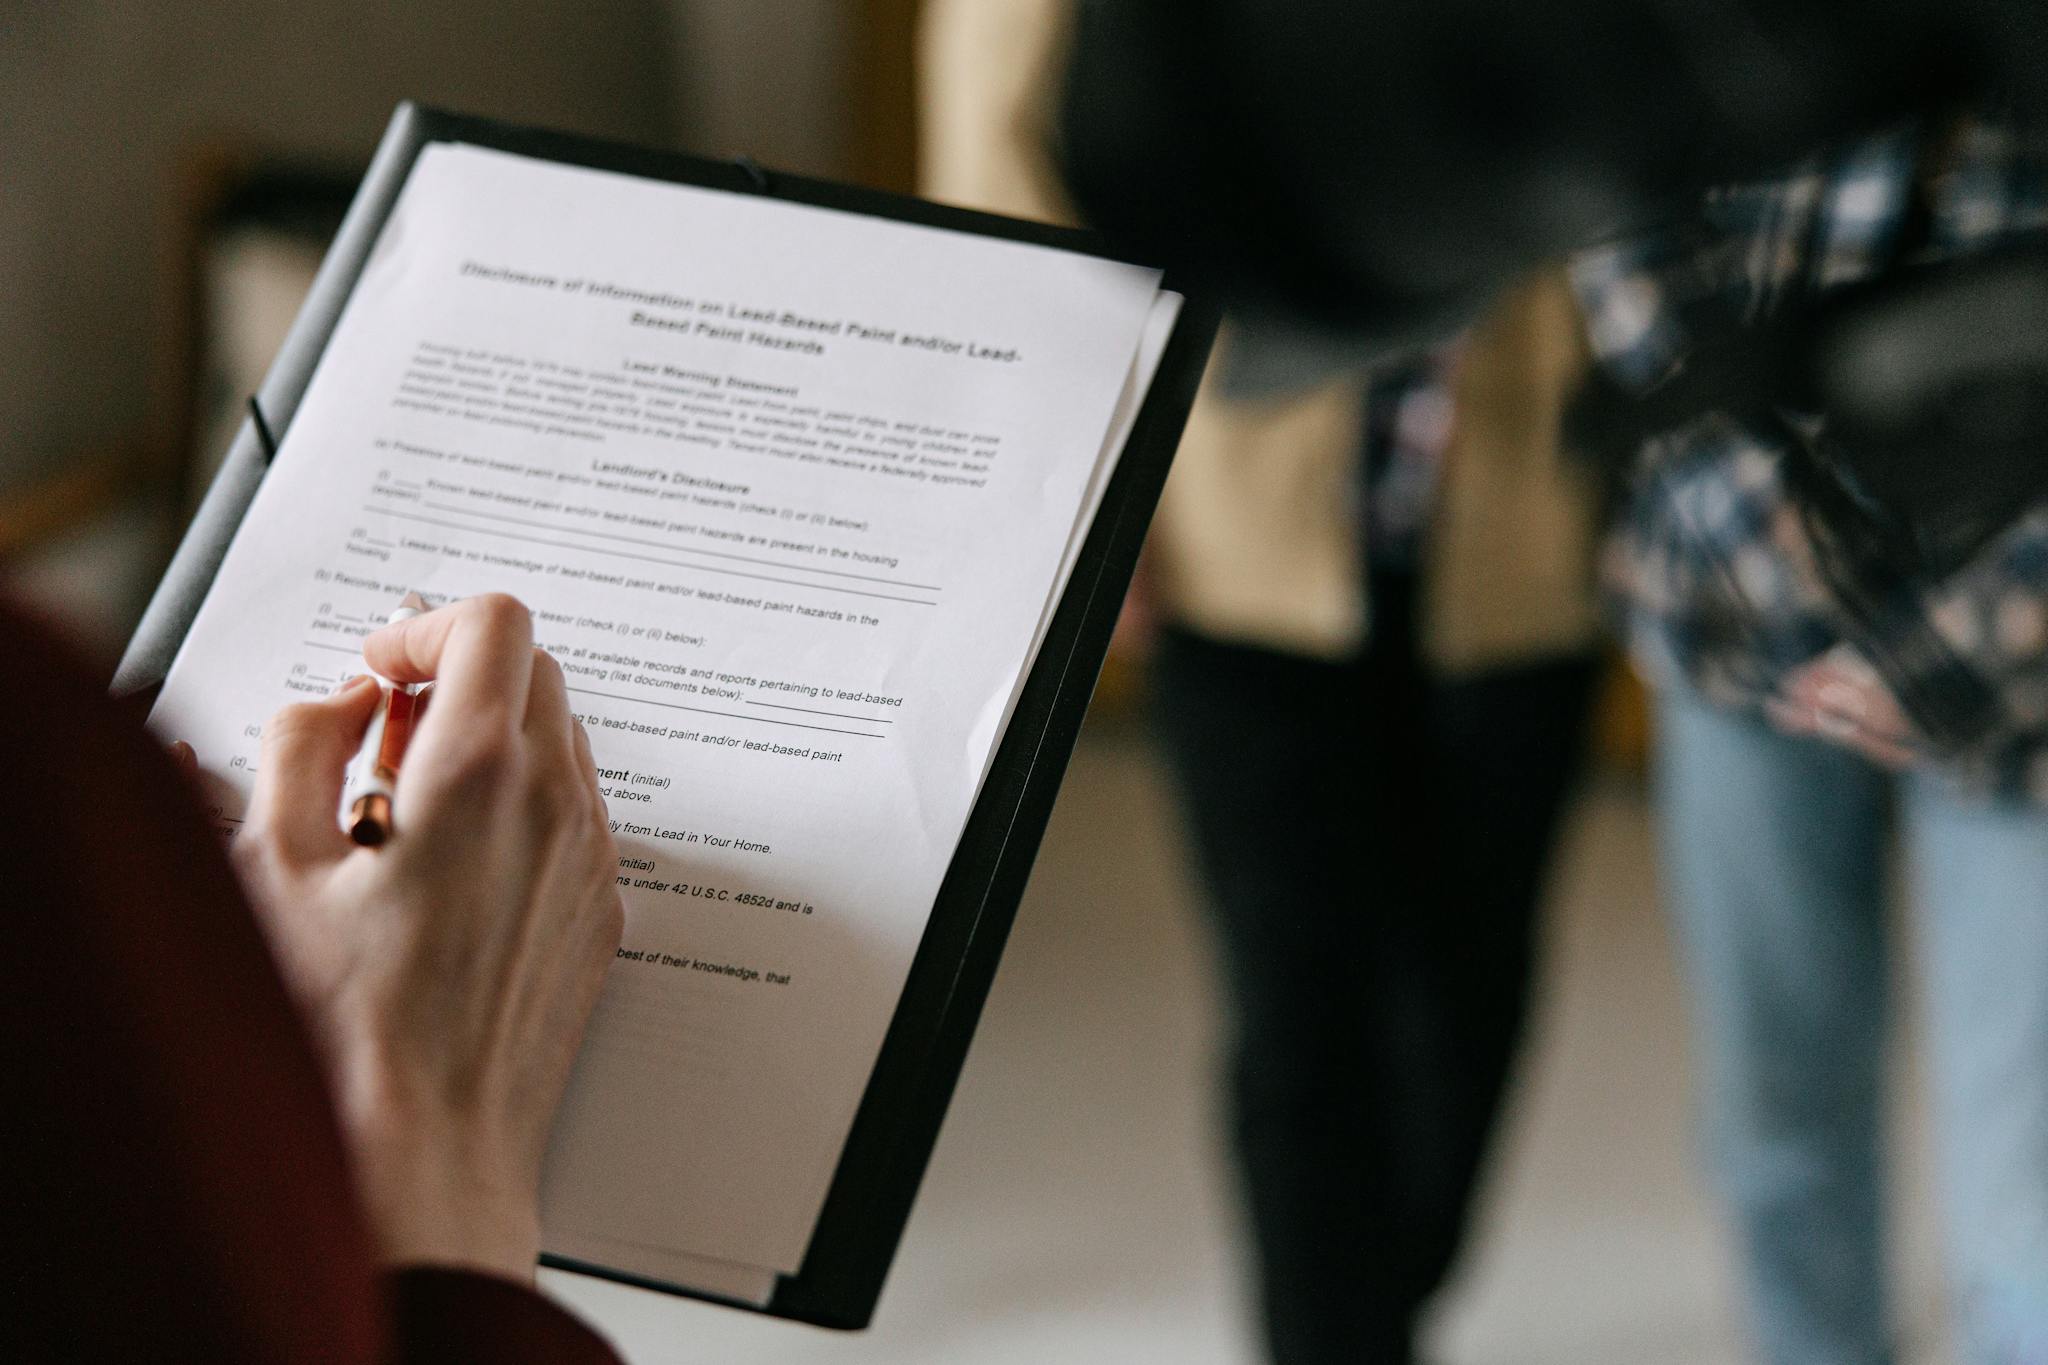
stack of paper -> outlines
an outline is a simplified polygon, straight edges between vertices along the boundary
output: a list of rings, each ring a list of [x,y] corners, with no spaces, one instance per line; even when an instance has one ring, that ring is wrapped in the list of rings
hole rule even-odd
[[[757,1303],[800,1264],[941,879],[1180,305],[1152,271],[1070,252],[437,143],[421,153],[159,699],[155,727],[196,745],[230,829],[247,798],[257,725],[280,705],[360,670],[359,641],[409,589],[439,600],[504,590],[527,602],[589,732],[620,850],[628,926],[559,1123],[543,1188],[546,1249],[566,1257]]]

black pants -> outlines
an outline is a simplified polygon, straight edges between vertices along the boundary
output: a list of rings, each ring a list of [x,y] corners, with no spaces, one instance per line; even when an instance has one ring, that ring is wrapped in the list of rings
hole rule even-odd
[[[1336,664],[1171,634],[1158,657],[1156,710],[1212,901],[1234,1013],[1228,1089],[1235,1142],[1256,1242],[1268,1343],[1277,1365],[1407,1363],[1417,1312],[1449,1272],[1525,1015],[1532,967],[1534,913],[1563,798],[1579,758],[1594,663],[1583,656],[1453,680],[1430,677],[1415,655],[1412,589],[1397,581],[1374,583],[1372,644],[1360,659]]]

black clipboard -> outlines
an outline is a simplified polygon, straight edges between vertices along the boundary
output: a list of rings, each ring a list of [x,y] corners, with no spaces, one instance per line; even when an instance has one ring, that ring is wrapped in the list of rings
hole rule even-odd
[[[822,1326],[857,1330],[870,1322],[985,1001],[1215,334],[1217,313],[1189,297],[1184,305],[939,890],[799,1272],[781,1277],[766,1306],[738,1306]],[[766,171],[748,160],[716,161],[512,125],[408,104],[400,104],[289,334],[121,661],[113,686],[117,694],[145,693],[161,684],[280,441],[288,430],[328,339],[420,151],[432,142],[460,143],[651,179],[766,197],[1127,261],[1088,232],[963,210],[898,195]],[[549,1255],[543,1264],[675,1294],[732,1302],[691,1288]]]

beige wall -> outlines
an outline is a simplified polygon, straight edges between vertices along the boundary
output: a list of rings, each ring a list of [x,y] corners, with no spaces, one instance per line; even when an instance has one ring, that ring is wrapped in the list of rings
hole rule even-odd
[[[852,0],[668,0],[677,17],[672,29],[676,70],[683,86],[677,102],[692,148],[717,155],[745,151],[764,164],[816,175],[842,175],[855,141],[848,123],[853,29],[861,8]]]
[[[171,215],[168,193],[180,149],[216,133],[350,165],[364,161],[393,105],[403,97],[548,125],[720,152],[748,150],[767,163],[829,173],[843,156],[843,60],[847,6],[839,0],[445,0],[429,5],[386,0],[73,0],[9,5],[0,31],[0,487],[131,434],[145,418],[150,349],[162,290],[158,264]]]

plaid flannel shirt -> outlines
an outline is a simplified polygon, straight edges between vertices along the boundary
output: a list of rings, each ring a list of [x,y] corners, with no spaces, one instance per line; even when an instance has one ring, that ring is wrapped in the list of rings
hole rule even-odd
[[[1790,299],[1871,276],[1893,258],[1919,176],[1928,212],[1926,248],[1934,256],[1962,254],[2048,222],[2048,167],[1997,127],[1979,123],[1965,127],[1930,168],[1919,129],[1902,129],[1854,143],[1776,180],[1714,191],[1691,229],[1646,236],[1583,254],[1571,270],[1596,360],[1621,387],[1647,394],[1678,371],[1711,327],[1763,322]],[[1796,669],[1841,643],[1857,648],[1902,700],[1934,681],[1915,672],[1930,661],[1910,640],[1878,639],[1825,588],[1785,472],[1788,438],[1715,411],[1651,439],[1642,450],[1631,497],[1608,543],[1603,574],[1639,663],[1656,681],[1684,681],[1717,704],[1756,710]],[[1972,718],[1979,737],[1965,751],[1929,754],[1929,762],[1967,787],[2048,799],[2048,504],[2024,515],[1960,569],[1938,581],[1911,583],[1894,627],[1946,645],[1942,668],[1961,673],[1983,714]]]

